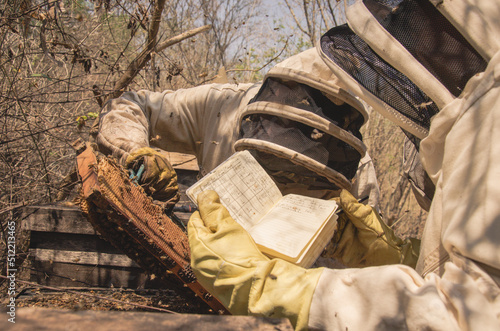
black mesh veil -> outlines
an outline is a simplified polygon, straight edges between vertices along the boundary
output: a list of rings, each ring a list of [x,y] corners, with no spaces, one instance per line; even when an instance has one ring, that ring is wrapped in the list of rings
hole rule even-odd
[[[427,0],[362,0],[365,5],[379,23],[434,76],[456,97],[460,95],[469,79],[475,74],[484,70],[487,63],[450,22]]]
[[[425,129],[429,129],[431,117],[438,113],[439,109],[433,101],[417,86],[406,76],[397,70],[379,56],[358,36],[346,25],[342,25],[329,30],[321,39],[321,48],[324,54],[370,93],[412,122]]]
[[[405,132],[411,140],[418,141],[413,135],[422,138],[427,135],[432,117],[440,111],[435,101],[442,107],[454,97],[458,97],[471,77],[486,68],[486,62],[453,25],[427,0],[363,0],[354,4],[348,13],[348,19],[353,28],[359,35],[353,32],[349,26],[345,25],[331,29],[321,39],[320,45],[323,55],[333,62],[333,69],[339,68],[360,86],[371,95],[369,104],[376,110],[391,117]],[[426,92],[433,95],[434,101]],[[431,79],[433,85],[429,85]]]
[[[238,139],[249,138],[276,144],[305,156],[340,173],[349,181],[354,177],[361,157],[360,151],[344,141],[325,132],[302,122],[300,117],[296,120],[282,116],[267,113],[263,111],[243,116]],[[306,118],[310,113],[322,118],[362,143],[359,130],[364,121],[363,116],[354,108],[347,104],[333,100],[318,90],[303,84],[274,77],[267,77],[259,92],[249,104],[268,104],[275,105],[285,113],[289,108],[300,109]],[[330,180],[290,160],[256,150],[249,150],[263,166],[277,181],[285,183],[293,182],[307,184],[315,188],[339,189]]]
[[[289,80],[285,80],[273,77],[268,77],[255,97],[249,102],[265,101],[295,107],[317,115],[328,120],[337,126],[352,133],[359,138],[361,138],[359,130],[363,124],[364,120],[363,116],[355,109],[347,103],[336,104],[320,91],[309,86]]]

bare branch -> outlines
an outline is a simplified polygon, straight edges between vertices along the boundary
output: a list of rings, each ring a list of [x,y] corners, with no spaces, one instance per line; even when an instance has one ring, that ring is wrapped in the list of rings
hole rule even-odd
[[[325,27],[327,27],[329,26],[329,22],[326,17],[325,14],[324,8],[321,3],[320,0],[316,0],[316,3],[320,12],[323,23]],[[320,27],[321,29],[321,26]]]
[[[307,31],[301,26],[300,21],[295,14],[295,13],[292,7],[289,2],[289,0],[284,0],[289,10],[291,15],[300,31],[309,36],[310,38],[309,32]]]
[[[107,98],[115,98],[122,94],[125,89],[135,77],[142,68],[147,64],[151,57],[151,53],[155,50],[156,43],[156,39],[159,28],[161,15],[165,4],[166,0],[160,0],[155,2],[154,12],[152,16],[153,18],[150,24],[150,27],[148,31],[148,39],[146,43],[146,47],[141,52],[129,65],[126,71],[122,75],[120,79],[114,84],[114,92]]]
[[[261,70],[274,61],[279,58],[287,47],[288,45],[289,38],[288,37],[285,43],[285,44],[279,53],[271,59],[265,64],[260,67],[261,68],[255,69],[232,69],[226,70],[226,73],[229,72],[248,71],[253,72],[257,72]],[[212,78],[213,79],[216,77]]]
[[[18,203],[8,207],[1,210],[0,211],[0,215],[4,214],[5,213],[19,208],[24,206],[24,202],[20,203]],[[2,232],[4,232],[3,230]]]
[[[201,27],[190,30],[179,35],[171,38],[152,48],[148,47],[141,52],[131,63],[125,72],[115,85],[114,88],[115,92],[111,95],[111,99],[120,96],[126,86],[133,80],[138,73],[147,63],[151,58],[151,53],[153,52],[157,53],[173,45],[191,37],[202,32],[209,30],[211,27],[210,25],[206,25]]]
[[[213,26],[210,25],[204,25],[204,26],[193,29],[185,32],[181,34],[174,37],[170,38],[165,41],[158,44],[155,49],[155,52],[158,53],[171,46],[180,42],[184,40],[192,37],[202,32],[204,32],[208,30]]]
[[[329,9],[334,25],[334,26],[338,26],[337,18],[336,17],[334,8],[332,6],[330,1],[326,1],[326,2],[328,5]],[[336,7],[337,7],[339,3],[338,1]]]
[[[315,44],[316,40],[315,39],[315,28],[313,24],[311,24],[311,20],[309,16],[309,4],[310,4],[309,0],[303,0],[303,4],[304,16],[305,16],[306,22],[308,29],[308,35],[312,44]],[[313,12],[314,14],[314,10],[313,8]]]
[[[15,138],[13,139],[0,141],[0,146],[6,144],[21,140],[29,137],[33,137],[47,132],[52,130],[65,127],[71,125],[76,125],[73,123],[67,123],[65,124],[57,124],[56,126],[48,128],[35,132],[30,132],[29,134]]]

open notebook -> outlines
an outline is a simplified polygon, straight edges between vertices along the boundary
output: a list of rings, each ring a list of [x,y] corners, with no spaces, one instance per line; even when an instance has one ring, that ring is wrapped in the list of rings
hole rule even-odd
[[[310,267],[316,260],[332,237],[337,224],[337,216],[335,212],[338,206],[334,200],[324,200],[300,195],[290,194],[283,196],[272,179],[247,150],[235,154],[188,189],[186,193],[193,202],[197,205],[197,195],[201,192],[207,190],[213,190],[217,192],[223,205],[227,208],[230,214],[252,237],[262,252],[271,258],[278,257],[304,267]]]

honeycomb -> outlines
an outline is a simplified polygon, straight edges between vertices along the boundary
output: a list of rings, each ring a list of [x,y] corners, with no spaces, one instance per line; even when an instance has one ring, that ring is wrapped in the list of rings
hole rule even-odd
[[[92,225],[104,238],[116,247],[120,249],[139,265],[146,270],[182,291],[187,287],[200,299],[207,303],[214,312],[221,314],[228,314],[224,306],[198,283],[190,265],[190,252],[187,235],[183,230],[166,215],[162,207],[154,203],[141,187],[131,182],[127,175],[126,170],[122,167],[111,157],[96,157],[95,152],[89,147],[77,157],[79,172],[82,179],[82,186],[80,200],[80,208]],[[177,285],[180,280],[184,286]]]

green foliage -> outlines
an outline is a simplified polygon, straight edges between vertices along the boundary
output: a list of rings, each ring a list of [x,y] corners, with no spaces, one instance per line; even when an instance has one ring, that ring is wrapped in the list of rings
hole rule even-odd
[[[100,115],[96,112],[89,112],[85,115],[77,116],[76,121],[78,129],[82,129],[86,124],[87,120],[91,119],[95,119]]]

